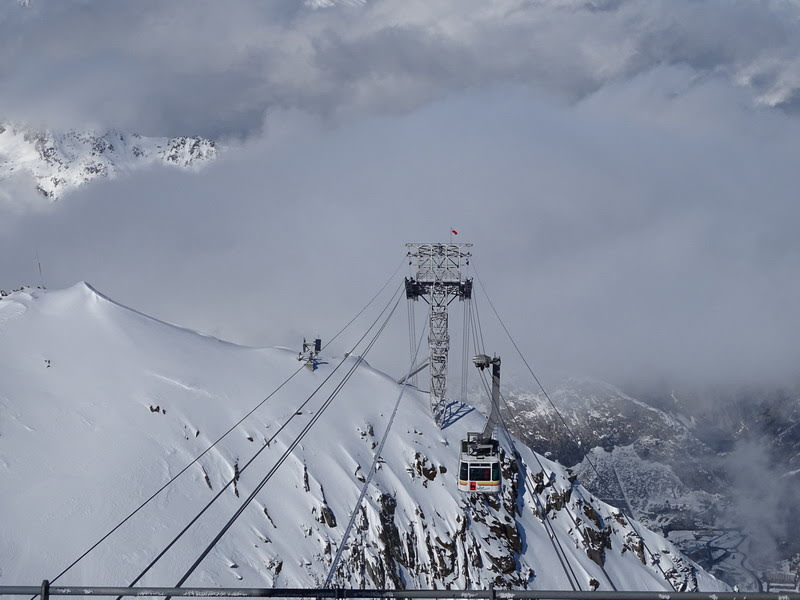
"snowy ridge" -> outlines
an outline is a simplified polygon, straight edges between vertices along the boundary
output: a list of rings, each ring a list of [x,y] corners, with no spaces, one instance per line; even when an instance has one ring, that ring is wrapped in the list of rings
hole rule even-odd
[[[8,124],[0,124],[0,182],[19,172],[29,172],[34,178],[38,191],[45,197],[57,199],[70,190],[85,184],[99,177],[113,177],[120,173],[155,163],[175,166],[183,168],[198,167],[217,156],[217,149],[213,141],[200,137],[144,137],[137,134],[128,134],[112,130],[102,134],[71,131],[64,133],[38,132]]]
[[[299,367],[293,351],[240,347],[162,323],[114,303],[83,283],[62,291],[24,290],[0,299],[0,509],[5,524],[0,535],[0,584],[26,584],[52,577],[177,472]],[[427,395],[408,388],[333,582],[346,587],[478,587],[571,589],[543,523],[549,523],[582,588],[655,590],[688,589],[723,590],[728,588],[683,557],[672,544],[637,524],[641,539],[625,516],[593,497],[575,481],[570,471],[520,445],[522,472],[506,454],[503,493],[494,499],[460,495],[454,481],[458,440],[484,423],[475,410],[441,431],[429,417]],[[185,585],[317,586],[325,579],[400,388],[391,377],[363,364],[335,401]],[[305,369],[140,513],[60,580],[63,584],[126,585],[231,477],[237,481],[139,584],[173,585],[326,399],[341,377],[335,374],[303,410],[297,408],[342,360],[346,370],[357,358],[322,353],[324,362],[315,373]],[[246,472],[242,467],[287,419],[289,424]],[[522,491],[525,477],[539,500]]]

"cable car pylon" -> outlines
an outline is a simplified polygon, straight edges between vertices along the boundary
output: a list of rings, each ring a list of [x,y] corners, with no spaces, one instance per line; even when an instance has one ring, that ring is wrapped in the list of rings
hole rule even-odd
[[[448,306],[454,299],[469,300],[472,295],[472,279],[465,276],[463,272],[469,264],[471,243],[406,243],[409,265],[417,267],[414,276],[405,278],[406,297],[411,301],[422,299],[430,305],[428,344],[429,342],[430,392],[431,411],[435,422],[441,429],[447,422],[449,405],[446,398],[449,345],[448,318]]]
[[[454,299],[468,301],[472,299],[472,280],[463,273],[469,265],[471,243],[407,243],[409,266],[416,266],[415,276],[405,278],[406,297],[411,301],[422,299],[429,304],[429,357],[398,382],[402,383],[426,366],[430,367],[430,399],[433,418],[440,428],[447,424],[450,404],[446,398],[448,356],[449,350],[448,307]],[[492,368],[491,410],[485,426],[482,432],[469,432],[460,445],[458,489],[465,492],[496,493],[501,490],[501,475],[498,440],[494,438],[493,433],[499,422],[499,400],[500,358],[479,354],[473,358],[473,363],[482,371],[488,367]]]

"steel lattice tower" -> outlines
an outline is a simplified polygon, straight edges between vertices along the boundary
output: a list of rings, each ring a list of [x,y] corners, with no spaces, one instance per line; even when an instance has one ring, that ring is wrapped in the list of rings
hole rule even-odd
[[[431,380],[430,389],[431,410],[435,421],[441,427],[445,420],[448,355],[449,349],[448,314],[448,306],[456,298],[463,300],[471,298],[472,288],[472,279],[464,277],[461,270],[469,264],[471,243],[406,243],[410,266],[416,261],[416,276],[405,280],[406,295],[409,300],[423,299],[430,304],[428,340],[430,353],[429,364]]]

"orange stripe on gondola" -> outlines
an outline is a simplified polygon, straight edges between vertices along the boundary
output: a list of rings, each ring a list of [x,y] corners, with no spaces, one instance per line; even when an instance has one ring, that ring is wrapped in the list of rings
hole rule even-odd
[[[487,486],[495,486],[500,485],[500,482],[486,482],[476,481],[474,482],[478,485]],[[469,481],[463,480],[459,480],[459,485],[466,485],[470,482]]]

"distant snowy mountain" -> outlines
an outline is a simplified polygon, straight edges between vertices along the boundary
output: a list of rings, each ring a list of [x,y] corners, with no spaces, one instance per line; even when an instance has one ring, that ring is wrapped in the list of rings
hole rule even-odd
[[[516,390],[508,393],[508,401],[515,418],[509,423],[513,433],[532,447],[571,467],[589,490],[608,502],[623,507],[635,517],[677,543],[682,550],[720,578],[748,590],[760,589],[757,573],[797,554],[797,538],[786,524],[797,521],[796,485],[791,478],[800,446],[797,422],[800,403],[791,397],[765,395],[759,403],[751,397],[734,402],[727,398],[719,400],[717,409],[710,416],[702,414],[712,403],[709,399],[681,404],[667,393],[657,407],[630,396],[611,384],[587,378],[567,377],[551,386],[550,395],[574,438],[542,394]],[[738,441],[757,440],[765,449],[760,462],[734,450]],[[756,498],[761,488],[770,488],[769,498]]]
[[[631,397],[609,383],[586,378],[568,377],[551,388],[550,397],[559,409],[560,418],[541,394],[522,392],[510,393],[508,401],[515,418],[513,432],[537,451],[549,451],[560,461],[575,468],[596,493],[623,501],[625,482],[620,486],[618,479],[623,470],[637,490],[631,493],[632,509],[652,524],[668,528],[680,517],[665,509],[665,501],[673,506],[691,506],[691,519],[709,524],[714,521],[714,512],[725,505],[721,493],[727,488],[723,476],[716,467],[716,452],[698,439],[692,430],[681,420]],[[601,482],[586,458],[587,454],[595,467],[600,467]],[[561,418],[565,421],[577,440],[570,436]],[[619,461],[608,460],[614,451]],[[620,472],[612,471],[615,464]]]
[[[170,138],[146,137],[114,131],[109,131],[101,134],[71,131],[64,133],[33,131],[9,124],[0,124],[0,182],[19,172],[29,172],[34,178],[38,191],[47,198],[57,199],[68,191],[100,177],[109,177],[154,163],[158,163],[185,168],[199,167],[217,156],[217,149],[213,141],[205,138],[180,136]]]
[[[495,497],[474,497],[457,492],[455,474],[459,439],[483,426],[483,418],[475,410],[441,431],[430,418],[428,396],[408,387],[361,508],[356,502],[401,389],[392,378],[363,363],[326,413],[322,405],[344,373],[358,358],[325,353],[317,371],[303,370],[173,484],[59,581],[66,584],[126,585],[230,479],[235,482],[139,584],[172,586],[312,418],[318,421],[185,585],[314,586],[323,584],[352,513],[356,521],[333,581],[347,587],[479,587],[571,589],[558,552],[570,566],[579,588],[658,590],[684,589],[723,590],[728,588],[681,555],[675,546],[589,494],[565,468],[519,445],[519,463],[505,453],[503,493]],[[62,291],[22,290],[0,298],[0,511],[0,584],[30,584],[53,576],[201,452],[291,374],[299,364],[292,350],[244,348],[161,322],[116,304],[84,283]],[[263,452],[246,471],[244,465],[263,447]],[[321,385],[306,407],[298,407]]]

